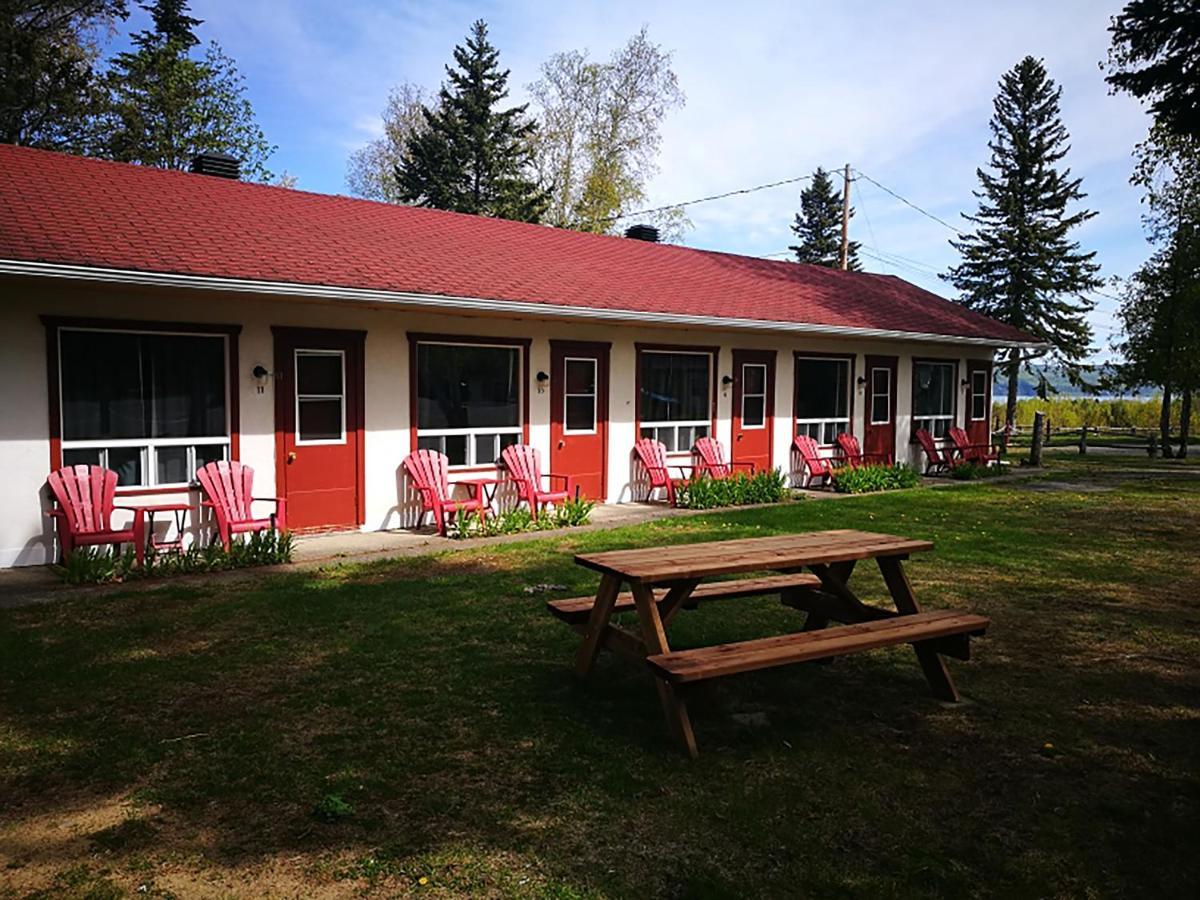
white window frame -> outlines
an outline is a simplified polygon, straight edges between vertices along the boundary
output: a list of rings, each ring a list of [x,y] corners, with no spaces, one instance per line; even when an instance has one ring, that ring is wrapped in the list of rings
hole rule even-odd
[[[161,336],[206,337],[221,339],[223,349],[223,375],[225,383],[225,432],[224,436],[75,440],[61,439],[62,461],[66,465],[66,453],[75,450],[98,450],[98,465],[110,469],[108,449],[113,448],[140,448],[140,466],[143,480],[136,484],[119,484],[118,489],[179,487],[183,491],[194,483],[196,455],[195,448],[201,446],[219,446],[223,448],[222,459],[229,460],[231,452],[231,392],[233,388],[229,372],[230,348],[229,335],[221,332],[184,331],[63,325],[57,328],[55,338],[58,354],[58,389],[59,435],[65,435],[65,405],[63,401],[62,334],[66,332],[80,332]],[[189,447],[186,465],[193,478],[182,482],[158,482],[157,448],[179,446]]]
[[[704,436],[712,437],[713,423],[711,418],[692,420],[639,420],[639,437],[651,436],[655,440],[665,444],[661,436],[661,432],[674,431],[671,446],[676,449],[666,451],[672,455],[681,455],[690,454],[692,444],[685,448],[680,448],[678,438],[680,428],[705,428]],[[714,353],[707,351],[700,351],[665,349],[646,349],[638,351],[637,360],[640,380],[640,366],[642,355],[647,354],[707,357],[709,369],[707,380],[706,408],[711,410],[713,399],[712,377],[715,365]],[[636,399],[639,405],[638,412],[640,416],[641,396]],[[650,435],[646,434],[647,430],[651,431]]]
[[[892,378],[892,369],[888,366],[877,366],[870,369],[869,382],[870,389],[869,404],[869,419],[871,425],[890,425],[892,421],[892,393],[893,389]],[[875,400],[883,396],[886,400],[886,418],[881,420],[875,418]],[[879,394],[875,389],[875,372],[883,372],[886,376],[886,391]]]
[[[419,400],[410,413],[417,421],[417,434],[418,448],[422,438],[438,438],[438,451],[445,455],[446,437],[466,435],[466,462],[462,464],[451,464],[450,470],[464,470],[474,468],[495,468],[501,465],[500,437],[504,435],[516,435],[519,444],[523,436],[525,416],[523,384],[526,376],[524,349],[522,345],[506,343],[486,343],[474,341],[433,341],[423,340],[417,342],[414,352],[419,352],[420,346],[437,346],[488,347],[516,351],[518,363],[517,418],[518,424],[514,426],[479,428],[421,428],[419,420]],[[477,463],[476,444],[477,438],[492,436],[494,456],[491,462]],[[413,385],[415,394],[419,399],[419,385]],[[414,372],[419,370],[414,361]]]
[[[970,422],[987,421],[989,417],[989,371],[984,368],[976,368],[971,370],[970,397],[969,396],[968,416]],[[974,405],[977,397],[982,397],[982,406],[983,414],[978,417],[974,415]],[[977,376],[982,383],[977,391],[976,380]]]
[[[838,363],[846,367],[847,415],[841,418],[803,418],[795,417],[795,401],[793,405],[794,428],[796,435],[806,435],[814,438],[821,447],[830,448],[835,446],[837,433],[851,433],[851,381],[854,375],[852,359],[842,357],[802,356],[805,361],[821,361]],[[830,433],[829,429],[833,429],[831,441],[824,441],[825,436]],[[793,390],[795,390],[796,379],[793,375]],[[839,425],[843,426],[840,431],[836,430]]]
[[[767,418],[768,414],[767,405],[767,365],[763,363],[748,363],[742,363],[741,384],[742,391],[740,401],[741,427],[742,431],[755,430],[764,430],[767,426]],[[762,398],[762,421],[756,425],[747,425],[745,418],[745,397]],[[761,392],[748,392],[744,389],[747,382],[746,377],[746,370],[751,367],[761,369],[763,374],[762,381],[763,388]]]
[[[913,432],[923,428],[936,440],[947,439],[950,427],[954,426],[956,417],[955,400],[958,390],[955,380],[957,376],[957,363],[938,360],[917,360],[913,361],[914,388],[912,400],[913,410]],[[951,401],[951,409],[949,413],[930,415],[918,416],[915,409],[916,401],[916,370],[919,365],[941,366],[950,369],[950,378],[952,389],[950,393]],[[942,434],[938,434],[937,425],[940,421],[945,423]]]
[[[327,446],[344,445],[346,441],[346,366],[345,351],[340,349],[308,348],[296,347],[293,352],[294,416],[295,425],[294,436],[296,446]],[[299,358],[303,356],[338,357],[341,363],[342,389],[341,394],[301,394],[298,375]],[[300,406],[302,400],[336,400],[340,401],[341,418],[339,439],[302,440],[300,432]]]
[[[565,357],[563,361],[563,404],[562,408],[563,422],[563,433],[569,435],[597,435],[598,423],[598,399],[599,395],[598,368],[597,360],[592,357]],[[593,406],[592,427],[588,429],[573,429],[568,427],[567,409],[569,398],[591,397]],[[590,364],[592,371],[592,379],[593,391],[589,393],[569,393],[566,389],[568,384],[567,373],[568,365],[573,362]]]

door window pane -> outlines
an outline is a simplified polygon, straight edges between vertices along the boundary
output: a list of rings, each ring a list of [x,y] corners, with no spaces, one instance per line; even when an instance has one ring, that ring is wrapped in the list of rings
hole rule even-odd
[[[761,396],[743,396],[742,423],[744,427],[761,427],[765,421],[765,398]]]
[[[887,368],[872,368],[871,373],[871,424],[889,424],[891,420],[891,370]]]
[[[299,442],[334,441],[343,441],[342,400],[337,398],[329,399],[315,399],[299,398],[298,403],[298,424],[297,433]]]
[[[566,394],[594,394],[596,390],[595,384],[596,366],[595,361],[590,359],[566,359],[565,364],[565,378]]]
[[[297,375],[297,391],[302,395],[314,395],[339,396],[343,394],[343,356],[340,352],[334,353],[320,353],[308,351],[298,351],[296,359]]]
[[[743,389],[745,393],[754,394],[765,394],[766,366],[758,364],[748,364],[743,366]]]
[[[595,396],[580,395],[578,396],[569,396],[565,398],[565,428],[569,431],[591,432],[595,430]]]
[[[987,401],[988,373],[983,370],[975,370],[972,374],[972,390],[971,419],[974,421],[987,420]]]

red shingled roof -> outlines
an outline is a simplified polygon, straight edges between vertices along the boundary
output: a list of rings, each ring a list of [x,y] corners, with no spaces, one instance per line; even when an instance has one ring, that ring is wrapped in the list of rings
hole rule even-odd
[[[806,324],[1027,342],[1028,336],[892,276],[841,272],[819,267],[594,235],[480,217],[305,192],[0,145],[0,258],[94,267],[535,303],[553,306]]]

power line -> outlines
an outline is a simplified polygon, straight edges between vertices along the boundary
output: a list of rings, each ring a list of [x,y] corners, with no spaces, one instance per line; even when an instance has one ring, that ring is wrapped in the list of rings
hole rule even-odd
[[[666,205],[654,208],[625,213],[610,217],[605,221],[616,221],[627,218],[661,212],[725,198],[753,193],[762,190],[800,182],[813,179],[811,174],[776,181],[747,188],[734,190],[686,201]]]
[[[930,219],[940,224],[956,234],[957,236],[962,237],[961,232],[955,227],[939,217],[931,213],[877,181],[859,169],[855,169],[858,175],[867,180],[888,194]]]

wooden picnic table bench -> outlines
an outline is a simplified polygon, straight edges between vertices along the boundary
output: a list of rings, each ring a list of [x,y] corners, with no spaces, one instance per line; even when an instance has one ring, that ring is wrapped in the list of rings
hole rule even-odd
[[[687,685],[704,680],[800,662],[822,660],[891,645],[910,643],[935,696],[953,702],[960,699],[941,656],[969,659],[969,637],[984,634],[990,622],[984,617],[955,611],[921,612],[901,563],[912,553],[932,550],[931,542],[855,530],[837,530],[760,538],[626,550],[576,556],[575,563],[599,572],[602,578],[596,596],[549,601],[548,610],[584,635],[575,666],[579,675],[588,675],[601,648],[645,662],[654,675],[669,727],[690,757],[698,753],[684,695]],[[778,594],[784,604],[808,614],[800,632],[712,646],[672,651],[665,628],[680,611],[710,600],[761,596]],[[859,560],[875,559],[896,609],[891,610],[863,603],[846,584]],[[610,622],[614,612],[637,612],[638,634]],[[777,574],[701,583],[707,579],[766,571]]]

